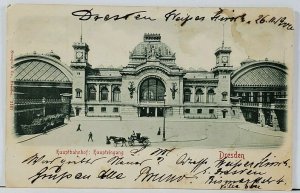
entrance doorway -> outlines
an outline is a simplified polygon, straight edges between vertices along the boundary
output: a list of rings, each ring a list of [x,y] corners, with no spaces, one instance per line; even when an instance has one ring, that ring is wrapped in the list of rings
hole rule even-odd
[[[140,107],[140,117],[146,117],[147,115],[147,108],[146,107],[142,107],[141,109]]]
[[[148,116],[151,117],[155,117],[155,112],[156,108],[154,107],[149,107],[149,112]]]
[[[80,110],[80,108],[76,108],[76,116],[79,116]]]
[[[140,107],[138,113],[139,111],[139,117],[163,117],[163,107]]]
[[[226,118],[227,110],[225,109],[223,110],[222,111],[223,118]]]
[[[163,108],[157,108],[157,117],[163,117]]]

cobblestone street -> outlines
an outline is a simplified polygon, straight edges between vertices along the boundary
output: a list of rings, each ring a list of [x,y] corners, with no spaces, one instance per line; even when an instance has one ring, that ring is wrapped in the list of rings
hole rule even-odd
[[[209,122],[209,120],[166,120],[166,141],[162,142],[162,132],[163,118],[147,118],[135,120],[120,121],[116,120],[100,120],[96,118],[85,118],[83,119],[73,119],[65,125],[59,128],[54,129],[46,134],[42,134],[34,136],[29,136],[29,135],[20,137],[18,141],[25,145],[35,145],[44,146],[51,145],[72,146],[115,146],[112,144],[106,145],[106,136],[114,136],[127,138],[134,132],[150,138],[151,146],[165,146],[188,147],[203,147],[207,148],[228,147],[248,147],[252,148],[267,147],[275,147],[280,145],[283,141],[285,133],[278,131],[277,132],[273,131],[268,128],[262,128],[257,125],[251,123],[222,121]],[[93,142],[88,142],[88,136],[91,131],[93,135]],[[82,131],[76,131],[79,123]],[[161,130],[161,135],[157,135],[160,126]]]

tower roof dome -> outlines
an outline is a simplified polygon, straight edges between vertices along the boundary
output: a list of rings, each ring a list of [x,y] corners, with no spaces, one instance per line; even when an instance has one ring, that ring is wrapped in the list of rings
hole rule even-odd
[[[135,62],[139,63],[144,62],[148,60],[159,60],[164,63],[167,64],[175,64],[175,53],[171,51],[170,47],[165,44],[165,43],[161,42],[161,38],[160,34],[155,34],[148,33],[144,34],[144,41],[139,43],[133,50],[130,54],[129,58],[130,58],[131,62]]]

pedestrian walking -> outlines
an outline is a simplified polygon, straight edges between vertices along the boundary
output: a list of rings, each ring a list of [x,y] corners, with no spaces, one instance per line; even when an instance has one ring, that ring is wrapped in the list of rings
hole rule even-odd
[[[89,134],[88,142],[91,140],[93,143],[93,135],[91,131]]]
[[[159,126],[159,129],[157,133],[157,135],[161,135],[161,128]]]
[[[81,124],[79,124],[77,130],[75,131],[82,131],[80,127],[81,127]]]

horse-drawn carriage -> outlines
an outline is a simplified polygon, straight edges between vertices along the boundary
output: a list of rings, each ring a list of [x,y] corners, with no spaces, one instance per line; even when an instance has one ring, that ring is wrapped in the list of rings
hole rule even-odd
[[[136,144],[136,143],[141,144],[146,147],[147,146],[151,145],[150,144],[150,141],[148,137],[144,136],[141,136],[141,133],[136,133],[136,135],[134,135],[134,134],[129,137],[128,138],[128,142],[129,146],[132,146]]]
[[[126,144],[127,140],[123,137],[109,136],[111,137],[106,137],[106,144],[111,144],[110,140],[112,140],[115,146],[116,146],[121,143],[123,148],[123,145],[127,146]]]
[[[141,136],[141,133],[135,133],[128,137],[128,140],[125,139],[127,138],[121,137],[112,136],[108,137],[107,135],[106,140],[106,144],[110,144],[111,143],[110,141],[111,139],[116,147],[118,144],[122,144],[122,148],[124,145],[127,146],[126,144],[127,142],[129,146],[139,145],[143,145],[145,147],[150,145],[151,144],[149,138],[145,136]]]

